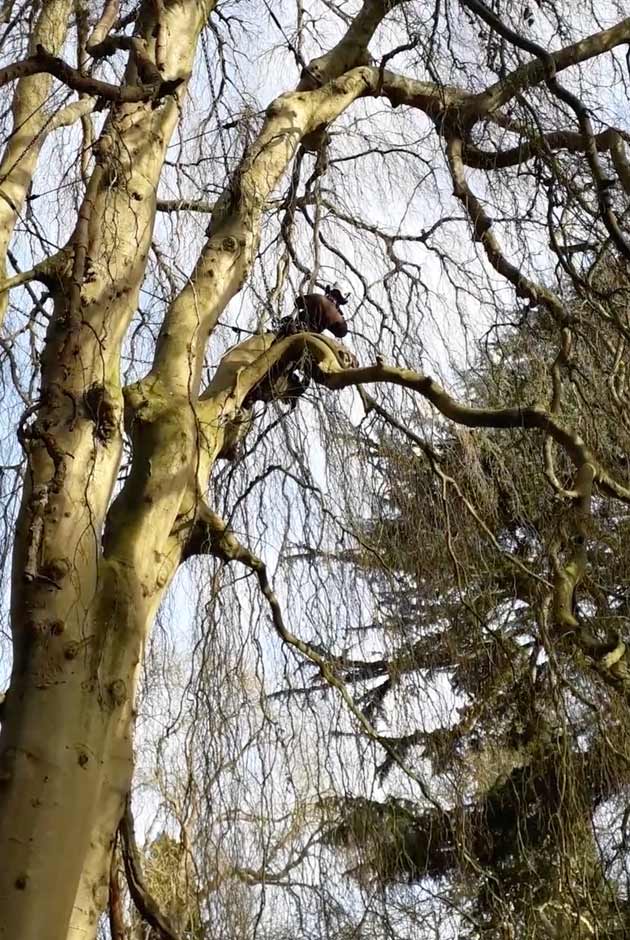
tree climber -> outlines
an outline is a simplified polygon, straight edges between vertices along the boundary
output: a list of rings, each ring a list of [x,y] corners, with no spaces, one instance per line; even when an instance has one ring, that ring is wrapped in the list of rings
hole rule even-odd
[[[325,288],[325,294],[308,294],[298,296],[295,301],[296,313],[280,320],[276,332],[276,341],[303,332],[322,333],[327,330],[340,339],[348,334],[348,325],[339,308],[348,303],[348,297],[344,296],[338,284],[336,283]],[[310,360],[307,355],[298,365],[299,372],[293,371],[286,376],[286,388],[284,400],[288,400],[293,408],[297,400],[309,386],[311,378]]]
[[[337,338],[344,338],[348,331],[348,326],[339,308],[348,303],[348,298],[344,296],[338,285],[326,286],[325,295],[317,294],[309,294],[298,296],[295,304],[297,313],[290,317],[283,318],[279,323],[277,334],[278,339],[300,332],[308,332],[321,333],[328,329]]]
[[[209,394],[234,386],[241,372],[279,341],[297,334],[307,332],[320,334],[327,330],[340,339],[348,334],[348,326],[340,310],[348,301],[337,284],[326,287],[325,294],[307,294],[296,298],[296,313],[279,321],[273,333],[258,334],[226,351],[208,389]],[[253,417],[252,408],[255,402],[285,401],[293,408],[310,383],[312,368],[310,356],[306,351],[299,360],[288,363],[278,362],[271,366],[268,373],[249,393],[232,422],[218,457],[229,460],[235,460],[241,451],[241,445],[251,427]],[[325,341],[346,366],[357,365],[355,357],[340,344],[330,340]]]

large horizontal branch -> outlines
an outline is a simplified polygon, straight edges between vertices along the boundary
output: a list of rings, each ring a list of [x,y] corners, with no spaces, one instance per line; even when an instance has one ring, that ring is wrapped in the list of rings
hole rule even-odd
[[[554,56],[543,47],[503,23],[501,19],[480,0],[462,0],[463,4],[472,10],[503,38],[517,47],[537,56],[548,88],[554,95],[571,108],[577,119],[585,144],[584,152],[591,172],[602,219],[615,245],[626,258],[630,261],[630,243],[621,227],[614,207],[610,189],[610,182],[599,160],[597,144],[589,110],[578,96],[558,82],[556,75],[558,70]],[[630,17],[627,34],[626,39],[630,37]]]
[[[581,132],[561,130],[542,135],[528,140],[524,140],[517,145],[506,150],[486,151],[473,145],[465,144],[463,156],[466,166],[476,169],[493,170],[521,165],[536,157],[552,151],[564,150],[571,153],[584,152],[588,144]],[[611,151],[616,141],[620,143],[623,151],[623,142],[619,132],[615,129],[608,129],[596,135],[594,141],[599,152]]]
[[[609,51],[618,46],[630,42],[630,16],[611,27],[584,38],[555,52],[547,53],[547,62],[537,58],[517,68],[505,77],[482,92],[472,97],[467,110],[469,116],[475,118],[495,112],[523,90],[541,83],[549,77],[549,68],[553,67],[555,75],[559,72]],[[476,13],[480,5],[466,0],[461,1]]]
[[[119,103],[135,103],[159,99],[173,93],[182,82],[182,78],[142,85],[115,85],[92,77],[71,66],[60,58],[51,54],[42,46],[38,46],[34,55],[0,69],[0,87],[23,77],[44,73],[50,74],[68,87],[76,91]]]
[[[475,428],[518,429],[534,429],[544,431],[561,447],[578,468],[588,464],[593,467],[595,480],[609,495],[630,503],[630,489],[614,479],[604,468],[596,456],[577,433],[564,426],[559,419],[544,406],[537,404],[499,408],[481,407],[462,404],[455,399],[430,376],[407,369],[378,362],[373,365],[347,368],[342,365],[344,347],[326,337],[310,333],[300,333],[285,338],[265,348],[261,355],[235,371],[231,388],[224,384],[212,395],[199,403],[199,417],[204,421],[204,410],[214,419],[217,395],[221,396],[222,406],[226,408],[231,398],[231,408],[241,407],[252,391],[276,367],[289,365],[300,360],[303,355],[310,354],[314,367],[313,377],[318,383],[335,390],[367,384],[382,383],[394,384],[414,391],[430,402],[443,416],[457,424]]]
[[[589,462],[594,467],[596,480],[609,494],[630,503],[630,489],[612,478],[578,434],[563,426],[559,420],[540,405],[516,406],[501,408],[484,408],[462,404],[452,397],[430,377],[413,371],[378,363],[371,366],[352,369],[341,369],[333,367],[331,372],[325,371],[321,380],[326,386],[335,389],[371,383],[385,382],[405,387],[417,392],[433,404],[442,415],[455,423],[474,428],[535,429],[548,433],[564,450],[577,467]]]
[[[407,388],[418,393],[432,404],[445,417],[457,424],[477,428],[516,429],[536,429],[548,433],[579,468],[588,463],[594,468],[594,480],[610,495],[630,503],[630,489],[611,477],[591,450],[577,433],[567,428],[543,406],[537,405],[496,408],[476,407],[458,402],[430,376],[380,362],[373,365],[346,369],[341,365],[330,343],[315,334],[304,333],[282,340],[270,348],[264,355],[241,373],[238,381],[246,387],[260,381],[273,364],[294,355],[298,358],[306,350],[311,354],[315,366],[314,379],[329,388],[337,389],[375,383],[388,383]],[[241,400],[246,396],[245,389],[241,388],[238,395]]]

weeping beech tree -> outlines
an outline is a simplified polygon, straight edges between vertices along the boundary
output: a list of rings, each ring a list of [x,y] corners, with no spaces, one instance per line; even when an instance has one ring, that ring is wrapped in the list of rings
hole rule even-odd
[[[198,0],[87,3],[62,0],[3,4],[3,85],[11,125],[0,163],[0,232],[6,420],[9,442],[5,473],[20,471],[20,486],[6,487],[5,524],[10,527],[13,493],[21,493],[12,546],[11,599],[12,669],[2,711],[0,757],[0,937],[94,937],[110,891],[110,861],[134,774],[132,739],[138,681],[153,622],[178,569],[201,554],[243,564],[253,573],[280,641],[305,660],[338,696],[358,730],[394,760],[399,756],[352,695],[332,651],[292,628],[271,586],[264,560],[219,512],[219,458],[236,458],[241,503],[266,471],[255,459],[238,467],[243,448],[254,449],[262,402],[296,395],[295,370],[323,388],[322,408],[305,409],[304,433],[275,440],[274,467],[302,448],[304,468],[312,455],[313,419],[335,408],[341,390],[371,384],[399,405],[408,391],[419,415],[429,407],[453,425],[527,432],[541,448],[540,466],[575,523],[567,541],[554,547],[548,622],[540,641],[552,645],[570,635],[621,695],[627,692],[626,648],[621,633],[602,639],[580,628],[574,601],[585,574],[589,511],[593,500],[630,501],[627,475],[563,407],[563,380],[572,363],[573,321],[566,286],[613,330],[611,374],[618,400],[624,401],[627,305],[604,303],[620,289],[591,275],[598,257],[628,263],[630,248],[626,227],[630,178],[624,110],[630,21],[614,0],[602,10],[541,3],[537,12],[510,2],[490,7],[477,0],[434,6],[392,0],[286,7]],[[499,326],[517,302],[522,317],[541,310],[553,325],[546,386],[491,404],[457,397],[454,369],[462,342]],[[336,272],[357,289],[354,354],[321,335],[302,332],[276,339],[268,319]],[[196,257],[171,253],[158,213],[187,213]],[[227,324],[254,333],[216,362]],[[279,67],[255,72],[253,64],[276,43]],[[446,382],[410,367],[433,354]],[[271,88],[271,103],[258,109],[255,95],[263,79]],[[381,404],[362,393],[364,407],[378,415]],[[278,95],[276,85],[293,68],[296,77]],[[428,791],[420,774],[407,770],[426,799]],[[341,427],[349,437],[357,398]],[[459,330],[445,312],[451,307],[463,317]],[[554,468],[558,458],[566,463],[566,480]]]

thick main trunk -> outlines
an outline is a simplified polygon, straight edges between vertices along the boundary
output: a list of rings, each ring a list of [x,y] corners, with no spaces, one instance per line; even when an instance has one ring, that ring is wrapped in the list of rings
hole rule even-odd
[[[178,508],[174,498],[160,527],[125,530],[125,519],[117,530],[117,551],[103,552],[102,539],[120,460],[122,399],[119,372],[120,346],[136,307],[154,222],[156,191],[168,142],[178,119],[178,101],[168,99],[113,108],[96,149],[96,165],[68,253],[73,271],[62,270],[42,363],[41,402],[23,440],[30,460],[14,551],[12,606],[14,664],[0,735],[0,938],[63,940],[70,936],[91,940],[107,899],[105,887],[112,844],[131,778],[133,706],[138,667],[153,615],[180,559],[174,550],[155,576],[155,555],[167,538]],[[168,37],[162,63],[165,78],[185,78],[191,69],[197,38],[212,4],[192,2],[162,8],[146,0],[140,20],[150,54],[157,34]],[[190,462],[193,445],[188,437],[185,451]],[[126,72],[134,80],[133,62]]]
[[[373,72],[356,69],[322,88],[282,96],[271,106],[260,138],[247,155],[212,220],[209,240],[189,284],[167,312],[151,374],[125,393],[128,430],[133,442],[132,470],[114,504],[110,506],[120,454],[122,397],[119,372],[120,347],[135,311],[154,222],[157,183],[178,110],[174,100],[113,107],[95,151],[96,164],[72,242],[62,260],[72,261],[72,270],[61,269],[42,367],[42,393],[35,420],[23,437],[30,461],[14,556],[12,615],[15,661],[0,738],[0,937],[40,940],[92,939],[103,904],[112,843],[132,773],[131,734],[138,667],[155,610],[179,563],[226,428],[246,394],[240,382],[200,405],[196,402],[204,345],[226,303],[239,289],[254,259],[264,202],[284,172],[303,136],[330,122],[375,84]],[[154,55],[160,37],[160,67],[167,80],[188,75],[198,34],[213,3],[188,0],[166,5],[145,0],[139,22],[147,54]],[[381,6],[375,3],[372,20],[378,23]],[[255,370],[247,376],[254,384],[262,378]],[[126,73],[134,81],[133,62]]]
[[[189,408],[187,421],[178,402],[171,421],[165,420],[163,401],[152,401],[160,425],[153,423],[149,402],[136,424],[134,470],[126,488],[109,512],[103,547],[95,531],[114,484],[110,472],[117,464],[116,441],[103,444],[95,454],[89,421],[79,413],[71,430],[57,425],[55,442],[61,452],[74,446],[72,469],[59,493],[50,484],[40,517],[37,488],[27,487],[15,544],[13,598],[14,665],[0,736],[0,938],[92,938],[106,899],[106,882],[112,843],[131,779],[133,706],[139,664],[154,613],[180,562],[181,542],[172,532],[185,495],[190,492],[190,463],[195,452],[197,423]],[[30,462],[35,480],[45,476],[40,464],[52,461],[35,436]],[[144,472],[158,443],[162,457],[153,474]],[[33,569],[32,551],[39,525],[43,529]]]
[[[96,590],[92,598],[78,596],[71,612],[61,618],[63,602],[53,585],[41,584],[25,592],[17,613],[25,641],[20,656],[16,656],[10,689],[6,699],[0,742],[0,843],[3,861],[0,867],[0,937],[29,940],[95,937],[99,917],[107,901],[107,876],[113,840],[131,781],[133,708],[139,666],[150,623],[180,559],[173,553],[172,563],[149,587],[146,578],[150,566],[138,571],[116,561],[100,560]],[[145,543],[148,557],[154,557],[150,538]]]
[[[90,655],[81,650],[74,661],[63,664],[48,686],[43,678],[38,685],[29,674],[13,681],[3,725],[3,804],[0,819],[0,843],[6,847],[0,877],[0,937],[27,940],[65,940],[71,920],[77,889],[91,841],[100,839],[103,859],[108,858],[131,775],[130,702],[115,703],[110,689],[97,694],[85,663]],[[83,921],[83,937],[91,937],[106,899],[106,885],[102,884],[103,870],[91,871],[92,897],[81,899],[86,907],[76,915]],[[95,822],[103,817],[104,807],[109,825],[96,827]]]

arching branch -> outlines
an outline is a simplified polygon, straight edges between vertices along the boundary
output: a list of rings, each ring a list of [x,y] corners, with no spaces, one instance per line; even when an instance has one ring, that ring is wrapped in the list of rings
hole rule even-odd
[[[133,902],[144,921],[158,933],[162,940],[180,940],[179,935],[167,916],[161,911],[159,906],[149,891],[143,876],[140,858],[135,838],[134,823],[129,798],[120,824],[121,848],[127,882]]]
[[[92,77],[71,66],[59,57],[53,55],[40,45],[34,55],[0,69],[0,87],[23,77],[44,73],[49,74],[73,90],[117,103],[136,103],[160,99],[175,92],[184,79],[180,78],[143,85],[115,85]]]

